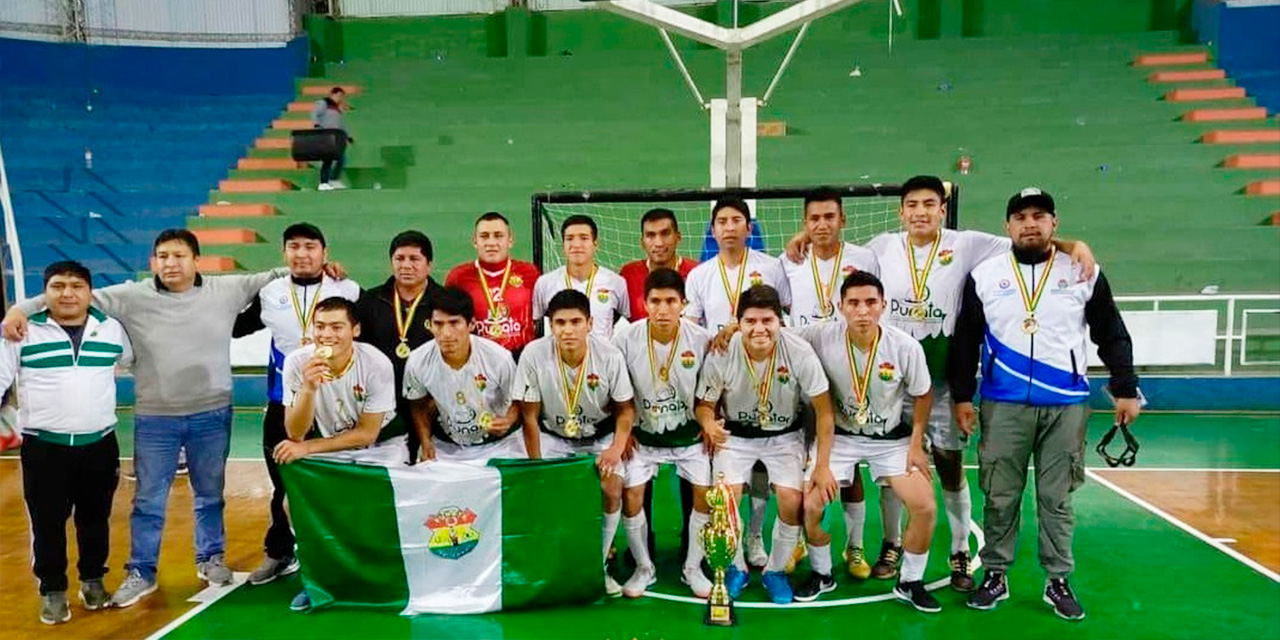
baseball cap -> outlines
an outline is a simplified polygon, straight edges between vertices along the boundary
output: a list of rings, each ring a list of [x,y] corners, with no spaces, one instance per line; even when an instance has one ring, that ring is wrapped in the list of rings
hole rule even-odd
[[[1036,207],[1056,216],[1055,204],[1051,195],[1036,187],[1027,187],[1014,194],[1007,203],[1006,218],[1028,207]]]

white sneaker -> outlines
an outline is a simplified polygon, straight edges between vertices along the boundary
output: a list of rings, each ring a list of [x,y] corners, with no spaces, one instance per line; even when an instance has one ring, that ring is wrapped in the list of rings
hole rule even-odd
[[[328,183],[331,189],[340,190],[347,189],[348,187],[347,185],[339,181],[334,180]]]
[[[622,594],[628,598],[639,598],[644,594],[648,587],[656,583],[656,572],[654,567],[651,565],[647,566],[638,567],[630,578],[623,587]]]
[[[747,564],[753,567],[763,567],[767,566],[769,557],[764,545],[762,536],[753,535],[749,535],[747,539],[747,548],[745,553]]]
[[[317,186],[317,190],[322,191],[330,191],[334,189],[331,183],[321,183]]]
[[[606,572],[604,578],[606,594],[610,597],[617,597],[621,595],[623,591],[622,585],[621,587],[614,578]]]
[[[690,567],[686,566],[683,570],[682,578],[682,582],[690,587],[693,594],[699,598],[705,598],[709,597],[713,584],[702,571],[700,567]]]

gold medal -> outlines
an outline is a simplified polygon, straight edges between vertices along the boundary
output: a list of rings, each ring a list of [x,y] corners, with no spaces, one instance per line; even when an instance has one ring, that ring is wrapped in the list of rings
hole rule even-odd
[[[487,320],[491,323],[487,330],[491,338],[497,340],[503,337],[504,331],[501,325],[502,320],[509,316],[510,310],[506,305],[499,302],[504,299],[504,294],[509,282],[514,286],[519,287],[522,282],[519,277],[511,278],[512,262],[509,258],[502,275],[497,294],[491,292],[487,281],[487,277],[480,265],[478,260],[474,263],[480,285],[485,295],[487,306]]]
[[[763,376],[758,376],[754,365],[746,349],[745,339],[743,345],[743,360],[757,394],[757,420],[762,430],[770,423],[770,410],[771,404],[769,400],[773,381],[777,354],[777,346],[775,345],[765,369]]]
[[[310,326],[313,319],[315,310],[321,298],[319,285],[317,291],[311,302],[305,310],[299,300],[297,293],[297,287],[290,281],[290,298],[298,321],[301,329],[301,345],[305,346],[311,342],[310,331]],[[305,287],[303,287],[304,294],[305,296]]]
[[[395,350],[395,355],[401,359],[407,359],[411,353],[411,350],[409,346],[406,342],[402,340],[397,346]]]
[[[407,313],[402,312],[402,304],[398,292],[392,291],[394,313],[399,344],[395,350],[395,355],[401,359],[406,359],[412,351],[407,343],[407,333],[412,324],[413,318],[416,313],[418,305],[426,291],[425,287],[413,300]]]
[[[857,409],[854,418],[855,423],[860,426],[864,426],[869,422],[870,418],[869,412],[865,406],[862,406]]]
[[[909,235],[904,235],[904,246],[911,277],[913,302],[919,303],[910,309],[909,316],[918,321],[926,320],[927,315],[924,303],[928,297],[927,280],[938,252],[941,238],[940,230],[932,242],[928,256],[922,268],[917,268],[915,258],[914,248],[910,242]]]
[[[758,422],[762,429],[767,427],[771,421],[769,409],[769,404],[761,404],[757,406],[757,416]]]
[[[488,330],[489,335],[496,340],[502,338],[504,334],[504,331],[502,325],[495,322],[489,325]]]
[[[315,348],[314,352],[314,356],[327,360],[333,357],[333,350],[332,346],[326,345],[320,345]]]
[[[1039,324],[1035,317],[1035,312],[1044,291],[1047,287],[1047,281],[1052,271],[1054,260],[1056,256],[1056,245],[1050,251],[1048,259],[1037,283],[1034,284],[1035,288],[1029,291],[1018,264],[1012,252],[1009,255],[1011,265],[1027,317],[1022,322],[1022,332],[1029,336],[1033,335],[1040,329]],[[1034,274],[1034,264],[1032,268]]]
[[[488,411],[481,413],[478,419],[478,423],[481,428],[488,430],[491,428],[495,418],[494,414]]]
[[[838,276],[840,272],[843,253],[844,243],[840,242],[838,251],[834,259],[829,282],[824,285],[819,272],[816,251],[811,247],[810,256],[811,271],[815,293],[818,299],[819,309],[817,317],[825,319],[831,317],[835,310],[835,305],[832,300],[834,293]]]
[[[560,373],[561,388],[567,417],[564,424],[564,436],[571,438],[577,438],[580,432],[580,426],[576,416],[578,411],[580,395],[590,361],[589,347],[584,353],[576,378],[571,387],[564,361],[557,347],[555,355],[556,362]]]
[[[1024,334],[1031,335],[1035,334],[1039,329],[1038,321],[1034,317],[1030,316],[1022,322],[1022,330]]]
[[[570,417],[565,421],[563,429],[566,436],[570,438],[577,438],[580,432],[580,427],[579,423],[575,417]]]
[[[855,425],[863,426],[869,423],[871,416],[870,412],[869,391],[872,368],[877,356],[880,339],[883,333],[881,329],[877,326],[876,335],[868,352],[865,363],[860,376],[857,365],[855,353],[855,347],[851,338],[846,337],[846,355],[853,382],[854,399],[856,408],[854,418]]]

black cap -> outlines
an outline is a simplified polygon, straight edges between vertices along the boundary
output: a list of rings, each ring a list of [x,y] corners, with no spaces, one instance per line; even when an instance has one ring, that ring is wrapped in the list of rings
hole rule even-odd
[[[1013,195],[1008,202],[1006,213],[1006,219],[1018,212],[1030,207],[1035,207],[1056,216],[1055,204],[1053,198],[1047,193],[1036,187],[1027,187]]]
[[[327,247],[326,239],[320,229],[312,224],[303,222],[293,224],[286,228],[282,234],[283,243],[287,243],[290,239],[300,238],[319,241],[322,246]]]

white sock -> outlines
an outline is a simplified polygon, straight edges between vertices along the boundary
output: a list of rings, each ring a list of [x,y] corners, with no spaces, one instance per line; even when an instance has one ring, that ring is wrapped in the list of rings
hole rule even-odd
[[[928,559],[928,551],[918,554],[910,552],[904,552],[903,557],[903,563],[901,569],[901,582],[913,582],[922,580]]]
[[[763,522],[770,491],[767,473],[759,470],[753,470],[749,487],[751,511],[748,527],[749,534],[758,537],[763,537]]]
[[[819,546],[809,542],[809,560],[812,571],[818,573],[828,576],[832,576],[832,570],[833,564],[830,549],[830,543]]]
[[[890,488],[886,487],[881,490],[880,501],[880,507],[884,532],[884,539],[896,545],[901,545],[902,533],[902,517],[903,505],[899,497]]]
[[[744,556],[745,543],[741,540],[739,540],[734,554],[733,565],[745,573],[749,571]],[[743,524],[740,512],[737,516],[739,532]],[[695,540],[691,540],[691,545],[695,543]]]
[[[864,500],[859,502],[847,502],[843,503],[843,510],[844,518],[847,534],[847,546],[863,547],[863,536],[866,514],[866,504]]]
[[[705,553],[700,542],[700,532],[709,521],[709,515],[693,510],[690,515],[688,526],[689,530],[689,546],[683,567],[701,570],[700,565]]]
[[[623,517],[623,522],[629,547],[638,569],[644,568],[653,569],[653,564],[649,554],[647,543],[648,531],[646,513],[642,509],[635,517]]]
[[[776,518],[772,538],[772,548],[769,555],[769,559],[765,571],[784,571],[789,560],[796,546],[800,531],[800,525],[787,525],[780,520]]]
[[[609,551],[616,534],[621,518],[621,509],[617,511],[604,514],[603,525],[603,549],[602,558],[607,560]]]
[[[943,490],[942,494],[946,515],[951,531],[951,546],[950,553],[954,554],[961,551],[969,552],[968,540],[972,507],[970,494],[967,486],[963,486],[957,493]]]

